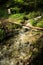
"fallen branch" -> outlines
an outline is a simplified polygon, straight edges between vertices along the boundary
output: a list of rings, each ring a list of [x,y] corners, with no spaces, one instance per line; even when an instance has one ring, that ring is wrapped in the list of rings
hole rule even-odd
[[[37,27],[30,25],[32,26],[29,25],[27,26],[25,27],[27,27],[39,30],[43,30],[43,28],[39,27]]]

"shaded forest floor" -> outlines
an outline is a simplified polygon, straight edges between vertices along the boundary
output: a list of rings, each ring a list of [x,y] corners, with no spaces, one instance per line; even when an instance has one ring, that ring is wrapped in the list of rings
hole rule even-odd
[[[1,18],[0,21],[0,38],[1,36],[3,40],[0,42],[0,65],[38,65],[36,64],[41,65],[42,65],[43,61],[42,56],[41,56],[43,53],[43,31],[41,30],[33,29],[29,27],[27,28],[28,27],[24,27],[24,25],[28,25],[29,21],[30,22],[29,26],[31,24],[33,26],[38,26],[42,28],[43,28],[43,16],[38,12],[39,13],[33,12],[31,13],[30,11],[30,13],[26,15],[27,14],[21,13],[23,14],[18,13],[20,14],[13,14],[8,16],[8,18]],[[5,34],[3,34],[3,30],[4,32]],[[14,23],[17,22],[17,24]],[[23,25],[18,25],[21,24]],[[37,23],[38,21],[38,25]],[[2,36],[4,35],[4,37]],[[40,18],[37,18],[38,17]]]
[[[7,29],[7,36],[1,43],[0,41],[0,65],[29,65],[30,63],[30,65],[34,64],[34,65],[37,64],[37,63],[39,61],[37,61],[35,60],[34,62],[34,59],[36,58],[38,60],[38,59],[37,56],[42,54],[39,53],[41,53],[41,49],[43,49],[43,31],[38,30],[29,28],[29,29],[26,28],[22,26],[21,28],[19,25],[13,23],[13,24],[10,22],[4,22],[2,26],[5,25],[4,27],[6,32]],[[42,60],[40,55],[40,58],[41,60],[38,64],[41,65],[43,61],[43,58]],[[13,31],[11,35],[10,32],[11,34],[11,31]],[[9,37],[9,33],[10,35],[10,36],[9,38],[8,35]],[[10,26],[10,27],[9,28],[9,26]],[[17,27],[16,28],[16,26],[17,26]],[[7,27],[7,28],[6,29],[6,27]],[[3,30],[4,30],[4,29],[3,28]],[[9,29],[9,32],[8,31]],[[6,39],[6,40],[5,41],[5,39]],[[42,51],[42,53],[43,53],[43,52]],[[35,64],[35,61],[36,62]]]

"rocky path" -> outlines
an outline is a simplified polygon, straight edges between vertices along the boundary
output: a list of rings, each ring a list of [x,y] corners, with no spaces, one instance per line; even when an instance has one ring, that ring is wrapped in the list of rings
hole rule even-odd
[[[39,54],[40,53],[41,48],[43,48],[43,31],[37,30],[37,29],[33,29],[29,27],[23,26],[20,24],[20,26],[22,26],[21,28],[20,27],[17,27],[17,29],[15,28],[13,29],[14,32],[13,32],[13,36],[11,37],[8,40],[5,40],[4,41],[0,43],[0,65],[29,65],[32,61],[37,56],[37,54]],[[11,25],[12,23],[10,22],[10,23],[7,23],[5,24],[5,29],[7,25],[7,28],[9,31],[12,31],[12,27],[9,28],[9,26],[13,26]],[[17,23],[13,23],[13,24],[17,24]],[[36,65],[34,64],[34,65]],[[11,24],[10,23],[11,23]],[[18,24],[19,25],[19,24]],[[16,31],[15,30],[16,30]],[[17,32],[17,33],[16,33]]]
[[[39,31],[29,30],[25,32],[24,33],[24,28],[20,30],[18,35],[13,36],[15,37],[9,38],[9,40],[7,40],[2,43],[0,43],[0,65],[29,65],[29,64],[32,60],[38,53],[39,51],[40,53],[40,50],[43,46],[43,41],[42,40],[43,38],[42,35],[43,37],[43,33]],[[37,40],[39,40],[40,38],[40,41]],[[41,37],[42,37],[42,38],[41,38]]]

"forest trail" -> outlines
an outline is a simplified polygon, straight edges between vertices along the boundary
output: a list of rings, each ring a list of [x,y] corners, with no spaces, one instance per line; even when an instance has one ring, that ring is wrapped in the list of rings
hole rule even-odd
[[[43,39],[42,41],[43,37],[42,38],[43,34],[42,32],[35,31],[33,30],[29,30],[26,32],[24,32],[24,29],[21,29],[18,35],[14,35],[14,37],[10,38],[2,43],[2,45],[0,42],[0,65],[19,65],[17,64],[22,65],[20,64],[24,65],[28,65],[26,64],[30,65],[29,64],[33,59],[33,58],[37,57],[36,56],[40,51],[40,50],[43,46]],[[40,38],[40,42],[39,40]],[[22,61],[22,62],[21,63],[21,61]]]

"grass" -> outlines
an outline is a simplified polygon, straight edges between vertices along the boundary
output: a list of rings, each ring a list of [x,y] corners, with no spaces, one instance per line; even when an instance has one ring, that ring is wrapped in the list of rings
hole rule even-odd
[[[6,18],[10,18],[19,19],[23,19],[24,17],[28,19],[30,19],[36,17],[40,15],[40,14],[39,10],[38,12],[36,12],[32,11],[34,12],[29,12],[29,14],[24,13],[26,12],[22,13],[16,13],[9,15],[8,14],[6,10],[4,9],[0,9],[0,14],[1,12],[0,17],[3,18],[1,17]]]
[[[42,27],[43,29],[43,18],[42,20],[38,22],[36,26],[38,27]]]
[[[17,20],[15,21],[21,23],[24,19],[25,13],[15,13],[17,14],[12,14],[8,17],[14,20]]]
[[[34,26],[41,27],[43,27],[43,17],[42,15],[42,19],[38,20],[38,24],[37,21],[34,20],[35,17],[40,16],[40,11],[35,12],[35,11],[28,13],[30,14],[22,13],[17,13],[9,15],[8,14],[5,9],[0,9],[0,14],[1,12],[0,17],[1,18],[6,18],[4,19],[9,18],[10,18],[14,20],[14,21],[17,20],[15,21],[20,23],[26,20],[27,18],[27,20],[30,19],[30,24]],[[13,21],[12,20],[12,22],[13,22]]]
[[[37,12],[33,12],[35,11],[31,12],[28,14],[24,13],[20,13],[12,14],[8,17],[10,18],[18,20],[16,21],[18,22],[22,22],[22,21],[34,18],[38,16],[40,16],[40,12],[39,11]]]
[[[14,18],[19,19],[24,19],[22,18],[26,15],[23,13],[18,13],[16,14],[10,14],[12,15],[8,17],[11,18],[13,18],[16,19]]]
[[[38,22],[33,19],[30,19],[29,23],[33,26],[35,26],[37,23]]]
[[[31,12],[25,16],[29,19],[34,18],[38,16],[40,16],[40,12],[38,10],[37,12],[33,11],[34,12]]]
[[[35,19],[30,19],[29,23],[33,26],[39,27],[43,28],[43,19],[41,19],[37,21],[33,20]]]

